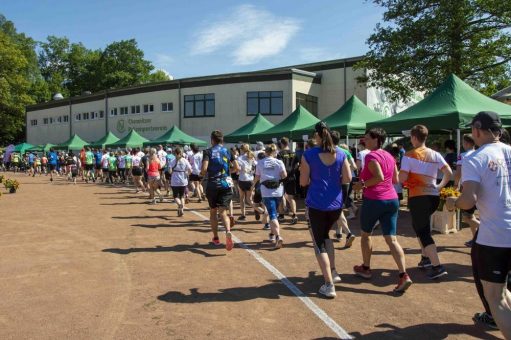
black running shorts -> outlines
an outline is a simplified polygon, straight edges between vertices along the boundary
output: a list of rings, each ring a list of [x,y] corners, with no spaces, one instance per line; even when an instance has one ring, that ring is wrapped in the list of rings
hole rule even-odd
[[[252,182],[250,181],[240,181],[239,180],[238,185],[241,191],[246,192],[251,190],[252,186]]]
[[[172,186],[173,197],[176,198],[183,198],[185,193],[185,186]]]
[[[502,248],[483,245],[478,244],[476,240],[472,247],[473,254],[472,258],[475,263],[473,263],[474,268],[478,271],[480,280],[482,280],[494,283],[506,283],[508,274],[511,270],[511,248]]]
[[[284,180],[283,185],[284,183],[284,190],[285,194],[295,196],[296,194],[296,180],[294,179],[286,179],[288,180]]]
[[[210,208],[213,209],[220,207],[229,208],[232,197],[232,192],[231,188],[222,189],[207,187],[206,190],[206,195]]]

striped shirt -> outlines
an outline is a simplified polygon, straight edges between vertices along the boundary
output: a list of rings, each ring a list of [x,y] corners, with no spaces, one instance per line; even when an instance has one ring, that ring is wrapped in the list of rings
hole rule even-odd
[[[402,160],[401,167],[401,171],[408,173],[408,178],[405,184],[408,188],[410,197],[430,195],[438,196],[439,194],[436,183],[437,175],[437,171],[443,169],[448,165],[440,153],[426,147],[418,147],[406,153]]]

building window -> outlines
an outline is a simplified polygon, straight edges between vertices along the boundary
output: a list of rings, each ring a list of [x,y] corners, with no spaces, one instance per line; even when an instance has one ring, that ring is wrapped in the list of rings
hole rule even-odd
[[[162,112],[172,112],[173,110],[173,103],[171,102],[167,103],[163,103],[161,104],[162,110],[161,108]]]
[[[120,115],[127,115],[128,113],[128,107],[121,107],[120,110]]]
[[[247,92],[247,115],[255,115],[258,113],[265,115],[283,115],[283,91],[261,91],[259,92]]]
[[[112,108],[110,111],[110,116],[117,116],[117,108]]]
[[[88,112],[86,112],[82,114],[82,119],[84,120],[88,120],[90,117]]]
[[[31,126],[37,126],[38,122],[37,119],[34,119],[30,121]]]
[[[131,114],[139,114],[140,112],[140,105],[135,105],[131,106]]]
[[[43,118],[43,124],[46,125],[48,124],[48,118]]]
[[[145,104],[143,107],[143,112],[146,113],[150,113],[154,112],[154,105],[152,104]]]
[[[314,115],[318,117],[318,97],[313,96],[297,92],[296,93],[296,106],[297,108],[300,104],[301,105]]]
[[[99,119],[103,119],[104,117],[104,112],[105,111],[101,110],[99,112]]]
[[[58,123],[62,123],[62,116],[58,116],[60,117],[57,117],[57,121]]]
[[[65,123],[69,122],[69,116],[66,115],[61,117],[63,117],[63,122]]]
[[[49,119],[49,124],[53,124],[54,123],[54,119],[55,118],[51,117]]]
[[[184,115],[186,117],[215,117],[215,94],[203,94],[201,95],[184,95],[185,108]]]
[[[79,113],[75,115],[75,119],[76,121],[80,121],[81,119],[81,114]]]

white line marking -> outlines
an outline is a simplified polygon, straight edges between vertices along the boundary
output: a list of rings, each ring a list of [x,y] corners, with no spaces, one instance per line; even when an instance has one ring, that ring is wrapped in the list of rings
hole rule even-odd
[[[292,292],[322,321],[341,339],[354,339],[350,335],[325,312],[309,298],[282,273],[258,253],[250,248],[242,242],[239,238],[232,234],[232,239],[251,255],[277,278]],[[210,219],[196,211],[187,209],[188,210],[197,216],[207,221]]]

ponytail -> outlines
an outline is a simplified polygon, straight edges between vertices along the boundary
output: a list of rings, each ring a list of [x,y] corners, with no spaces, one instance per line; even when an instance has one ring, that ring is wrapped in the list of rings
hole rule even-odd
[[[266,146],[265,150],[265,154],[268,156],[272,156],[276,151],[277,149],[276,145],[272,143],[272,144]]]
[[[325,122],[319,121],[315,126],[315,130],[318,135],[321,139],[321,147],[324,152],[328,152],[332,154],[336,153],[336,146],[334,142],[333,141],[330,129],[328,127]]]

